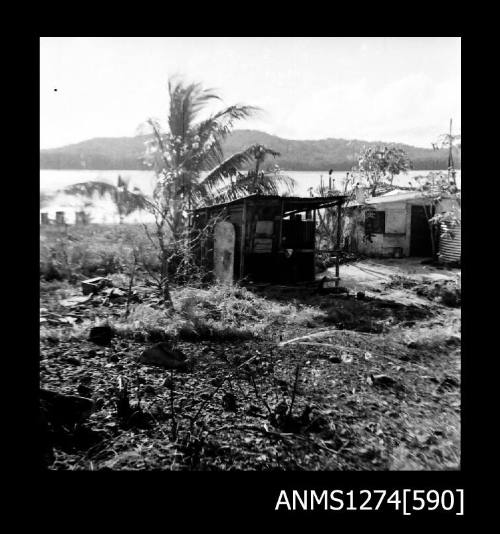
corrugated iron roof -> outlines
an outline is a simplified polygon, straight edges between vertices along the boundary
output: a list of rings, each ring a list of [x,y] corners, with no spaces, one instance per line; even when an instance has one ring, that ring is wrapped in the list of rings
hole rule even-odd
[[[372,197],[366,200],[365,204],[371,204],[388,203],[397,202],[416,199],[421,199],[426,198],[424,194],[418,191],[397,191],[395,190],[376,197]]]
[[[345,206],[350,207],[369,205],[373,205],[407,201],[416,200],[421,200],[429,197],[429,202],[433,202],[429,196],[418,191],[407,191],[395,190],[378,196],[368,198],[363,202],[361,202],[354,200],[350,202]],[[442,199],[449,198],[453,198],[453,196],[440,195]]]
[[[195,212],[206,210],[206,209],[211,210],[237,204],[242,203],[246,200],[282,200],[290,206],[293,205],[297,206],[300,205],[307,207],[319,206],[323,204],[343,203],[348,197],[346,196],[338,195],[326,197],[304,197],[272,195],[265,195],[257,193],[222,203],[201,207],[190,211]]]

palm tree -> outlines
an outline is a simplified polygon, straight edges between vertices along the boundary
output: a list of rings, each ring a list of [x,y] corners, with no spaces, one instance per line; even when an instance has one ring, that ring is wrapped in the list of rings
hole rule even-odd
[[[147,122],[152,131],[152,139],[146,142],[145,162],[155,170],[158,179],[154,194],[158,198],[162,198],[174,228],[174,237],[179,235],[185,222],[184,213],[193,207],[256,192],[275,194],[282,185],[291,190],[293,186],[293,180],[276,172],[258,172],[267,155],[275,157],[280,154],[262,145],[253,145],[242,151],[225,158],[222,149],[222,142],[232,130],[235,122],[249,117],[258,111],[256,107],[241,105],[233,105],[211,114],[208,118],[199,121],[199,115],[210,102],[221,99],[212,89],[205,89],[198,83],[186,84],[181,80],[170,79],[168,85],[170,100],[167,132],[163,132],[159,121],[150,118]],[[244,175],[240,169],[251,163],[256,164],[253,170]]]
[[[95,195],[101,198],[108,196],[111,198],[117,209],[120,224],[124,222],[124,218],[135,211],[146,208],[146,199],[140,190],[135,186],[132,191],[129,188],[129,180],[122,178],[119,174],[116,186],[107,182],[95,181],[83,182],[71,185],[63,189],[63,192],[70,195],[78,195],[87,198],[91,198]]]

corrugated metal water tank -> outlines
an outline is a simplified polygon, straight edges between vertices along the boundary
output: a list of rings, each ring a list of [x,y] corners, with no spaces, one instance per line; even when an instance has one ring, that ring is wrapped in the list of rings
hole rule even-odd
[[[445,223],[441,223],[441,230],[439,250],[440,260],[444,262],[450,262],[461,261],[461,225],[452,225]],[[447,232],[451,232],[451,235]]]

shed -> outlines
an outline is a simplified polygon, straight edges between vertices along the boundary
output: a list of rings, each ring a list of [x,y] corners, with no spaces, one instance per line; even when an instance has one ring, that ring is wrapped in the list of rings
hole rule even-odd
[[[434,215],[436,209],[425,195],[417,191],[401,191],[395,190],[380,196],[368,198],[363,202],[351,202],[346,207],[346,213],[343,233],[344,241],[351,251],[372,256],[398,257],[405,256],[429,257],[433,254],[428,219]],[[438,211],[449,211],[452,200],[444,198],[437,207]]]
[[[345,196],[313,197],[298,197],[254,194],[231,201],[193,210],[191,217],[191,228],[193,232],[207,231],[201,233],[195,255],[206,269],[217,271],[219,258],[232,272],[232,278],[237,279],[247,278],[255,281],[277,283],[293,283],[311,281],[315,280],[315,249],[316,211],[320,209],[336,207],[339,219],[341,214],[341,207],[346,200]],[[223,236],[218,244],[213,234],[216,221],[223,221],[232,225],[234,232],[229,228],[217,234]],[[341,233],[338,232],[337,244],[340,249]]]

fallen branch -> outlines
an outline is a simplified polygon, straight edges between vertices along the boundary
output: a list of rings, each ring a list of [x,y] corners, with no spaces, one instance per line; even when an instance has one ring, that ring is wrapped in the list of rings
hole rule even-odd
[[[280,347],[293,343],[297,341],[313,338],[323,337],[327,337],[337,332],[337,330],[328,329],[328,330],[302,336],[294,338],[290,340],[285,341],[278,344],[278,347]]]

